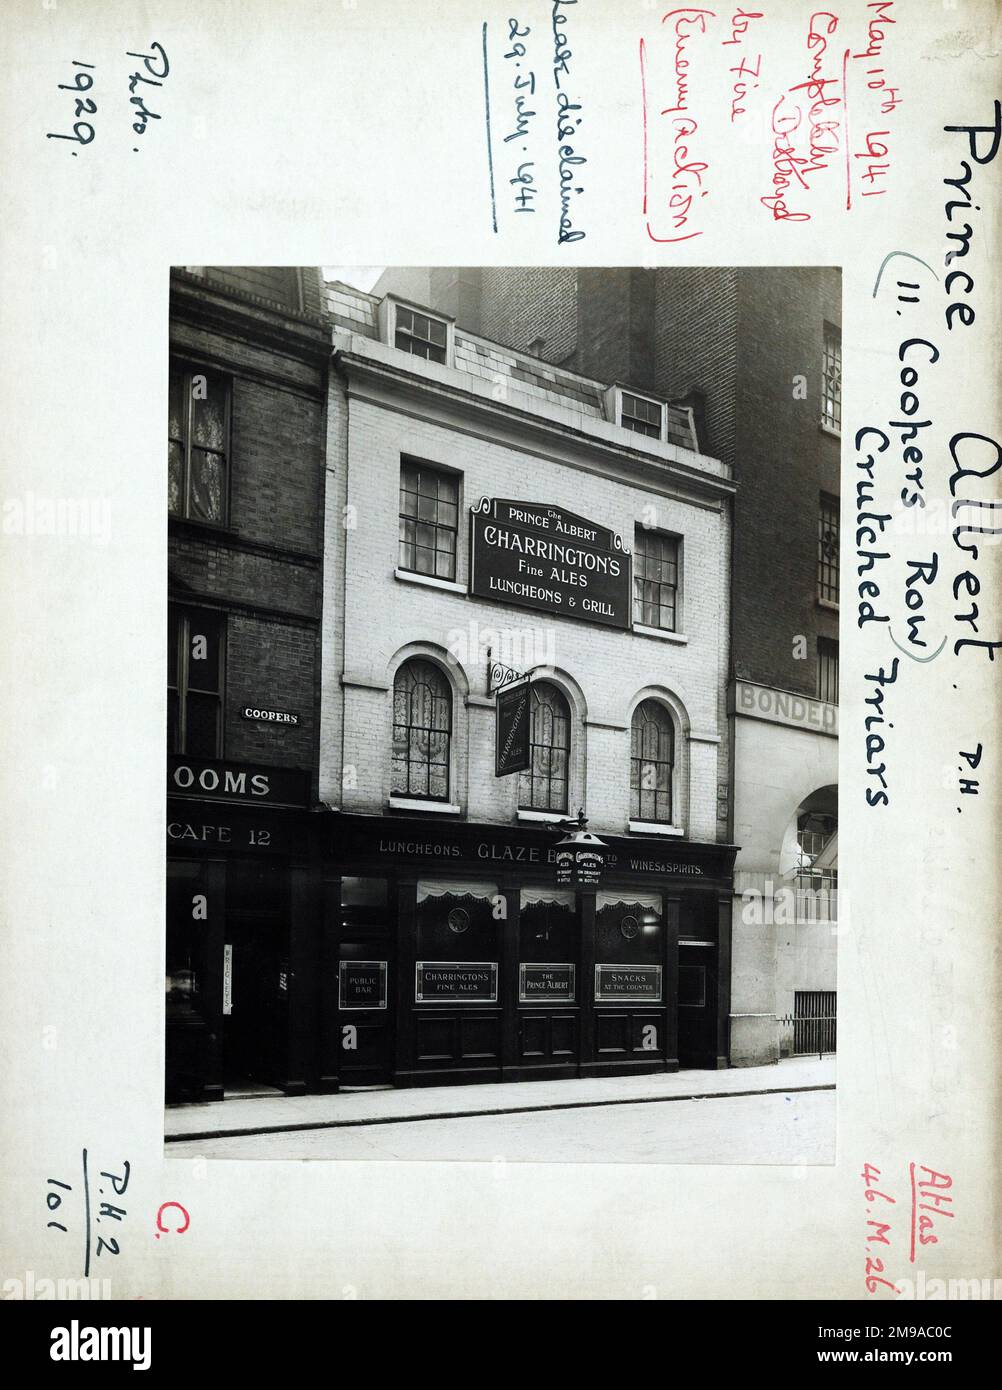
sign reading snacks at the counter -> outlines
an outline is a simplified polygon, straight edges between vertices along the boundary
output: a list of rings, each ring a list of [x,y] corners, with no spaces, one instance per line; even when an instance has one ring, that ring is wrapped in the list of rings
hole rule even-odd
[[[626,630],[631,626],[631,557],[614,531],[552,505],[484,498],[471,511],[470,593],[476,596]]]
[[[497,999],[497,962],[418,961],[416,965],[415,1002],[470,1003],[495,1003]]]
[[[661,965],[638,965],[596,964],[595,969],[595,1002],[610,1002],[632,1000],[645,1000],[651,1003],[660,1002],[662,996]]]
[[[343,1011],[358,1010],[385,1010],[387,1005],[387,961],[376,961],[342,960],[339,965],[339,1009]]]
[[[575,1002],[575,965],[571,963],[548,963],[522,962],[519,968],[519,1003],[528,1003],[543,1001]]]

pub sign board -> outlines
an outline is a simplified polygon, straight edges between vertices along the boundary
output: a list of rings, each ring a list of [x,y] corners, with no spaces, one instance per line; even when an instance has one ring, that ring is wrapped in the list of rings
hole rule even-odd
[[[643,1001],[650,1003],[660,1003],[662,996],[661,965],[596,964],[595,969],[595,992],[594,997],[596,1002]]]
[[[415,969],[415,999],[417,1003],[482,1004],[497,1002],[497,962],[417,961]]]
[[[631,555],[615,532],[553,505],[485,498],[471,510],[470,592],[474,596],[626,630],[631,627]]]
[[[529,769],[531,762],[530,739],[530,682],[527,680],[501,688],[496,695],[496,724],[495,777],[501,777]]]
[[[549,1002],[575,1002],[575,965],[571,963],[550,963],[522,962],[519,968],[519,1003]]]
[[[601,882],[603,868],[605,860],[603,850],[587,843],[568,844],[558,844],[555,855],[556,865],[556,883],[558,887],[585,888],[597,887]]]
[[[364,1010],[385,1010],[387,1006],[387,961],[342,960],[339,964],[339,1001],[338,1006],[341,1011]]]

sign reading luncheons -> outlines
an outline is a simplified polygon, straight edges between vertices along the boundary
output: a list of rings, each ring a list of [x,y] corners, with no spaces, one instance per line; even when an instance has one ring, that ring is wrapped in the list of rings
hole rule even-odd
[[[611,530],[552,505],[485,498],[471,512],[471,546],[470,593],[480,597],[624,629],[631,625],[631,558],[618,535]]]
[[[497,962],[418,961],[416,965],[415,1002],[492,1003],[497,1001]]]
[[[371,1009],[382,1010],[386,1008],[387,961],[370,961],[342,960],[339,965],[339,1007],[342,1011]]]
[[[520,963],[519,974],[519,1002],[555,1001],[573,1002],[575,998],[575,967],[573,963]]]
[[[595,969],[595,1000],[605,1002],[631,1000],[641,1000],[653,1003],[662,1001],[661,965],[640,965],[596,964]]]

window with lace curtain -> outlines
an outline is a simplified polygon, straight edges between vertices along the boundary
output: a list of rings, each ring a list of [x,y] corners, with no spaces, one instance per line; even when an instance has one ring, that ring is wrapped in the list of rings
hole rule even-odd
[[[452,692],[445,674],[429,660],[414,658],[404,663],[395,675],[393,695],[393,726],[391,795],[412,798],[447,801],[449,796],[452,719]]]

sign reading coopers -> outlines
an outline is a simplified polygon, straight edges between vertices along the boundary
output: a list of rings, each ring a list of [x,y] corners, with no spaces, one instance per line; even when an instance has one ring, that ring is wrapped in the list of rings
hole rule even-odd
[[[471,510],[471,547],[470,592],[478,597],[628,630],[631,620],[631,556],[616,533],[578,516],[551,505],[485,498]]]

